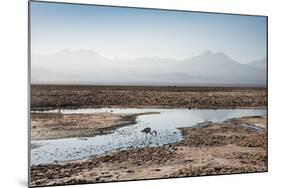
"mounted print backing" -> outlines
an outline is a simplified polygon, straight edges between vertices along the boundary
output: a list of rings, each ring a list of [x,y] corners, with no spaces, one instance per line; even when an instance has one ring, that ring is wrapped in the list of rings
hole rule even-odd
[[[29,173],[30,187],[139,180],[256,172],[267,172],[267,16],[261,16],[185,11],[64,3],[29,1],[29,64],[30,72]]]

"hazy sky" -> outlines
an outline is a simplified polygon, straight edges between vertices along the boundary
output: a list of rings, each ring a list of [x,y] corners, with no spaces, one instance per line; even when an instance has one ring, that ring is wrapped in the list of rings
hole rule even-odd
[[[264,58],[266,55],[266,17],[199,13],[190,12],[168,11],[143,9],[119,8],[96,6],[31,2],[31,46],[32,54],[46,54],[55,53],[64,49],[91,49],[108,58],[160,57],[165,58],[184,59],[202,53],[203,51],[210,50],[214,52],[223,52],[233,59],[243,63]]]

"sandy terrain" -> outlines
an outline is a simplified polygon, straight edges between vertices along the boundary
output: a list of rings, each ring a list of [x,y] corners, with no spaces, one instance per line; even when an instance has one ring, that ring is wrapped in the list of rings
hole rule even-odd
[[[211,109],[222,108],[255,108],[259,107],[264,108],[267,106],[267,92],[266,88],[250,88],[228,87],[179,87],[133,86],[84,86],[42,85],[32,85],[31,90],[31,108],[34,109],[58,108],[59,107],[63,108],[94,107],[149,107],[153,106],[170,107],[199,108]]]
[[[114,114],[109,112],[107,113],[81,114],[70,114],[48,113],[31,113],[31,140],[37,140],[54,139],[76,137],[88,137],[98,135],[111,133],[114,129],[134,123],[136,118],[139,114],[134,114],[130,115],[126,114]],[[150,114],[148,113],[142,113],[145,114]]]
[[[160,178],[190,176],[217,174],[225,174],[247,172],[262,172],[267,171],[267,148],[266,137],[267,133],[266,126],[267,119],[264,117],[251,117],[247,118],[233,119],[220,123],[206,123],[200,126],[191,128],[181,128],[185,139],[181,143],[155,148],[150,148],[136,149],[105,154],[98,157],[94,157],[90,159],[59,163],[54,165],[44,165],[32,166],[31,171],[31,186],[54,185],[116,181],[144,179],[151,178]]]

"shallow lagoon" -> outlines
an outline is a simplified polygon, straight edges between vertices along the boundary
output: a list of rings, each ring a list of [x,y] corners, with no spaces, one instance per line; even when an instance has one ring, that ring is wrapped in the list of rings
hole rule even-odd
[[[149,146],[162,146],[168,144],[179,142],[183,139],[179,127],[191,127],[207,121],[218,122],[224,121],[228,119],[250,116],[266,116],[266,110],[260,109],[221,109],[217,110],[209,109],[205,110],[197,109],[170,109],[124,108],[91,108],[89,109],[64,109],[60,111],[65,114],[84,113],[98,113],[102,112],[128,114],[151,112],[159,112],[159,114],[150,114],[137,116],[136,124],[130,125],[116,129],[114,132],[106,135],[98,135],[93,137],[83,138],[71,138],[36,141],[31,141],[32,144],[40,146],[31,150],[32,165],[53,163],[55,161],[61,161],[81,159],[86,158],[90,156],[103,154],[110,151],[131,149],[132,148],[139,148]],[[140,131],[146,127],[150,127],[158,132],[157,136],[146,135]],[[51,110],[46,112],[56,112],[59,110]]]

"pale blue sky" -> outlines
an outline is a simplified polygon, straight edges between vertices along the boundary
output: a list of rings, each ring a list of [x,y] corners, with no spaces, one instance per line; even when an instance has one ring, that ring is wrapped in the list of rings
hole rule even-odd
[[[243,63],[264,58],[266,55],[266,17],[258,16],[247,16],[203,13],[171,11],[144,9],[123,8],[53,3],[31,2],[31,46],[32,54],[48,54],[57,52],[64,49],[91,49],[108,58],[126,58],[149,57],[157,57],[179,59],[184,59],[202,53],[203,51],[210,50],[214,52],[223,52],[235,60]]]

